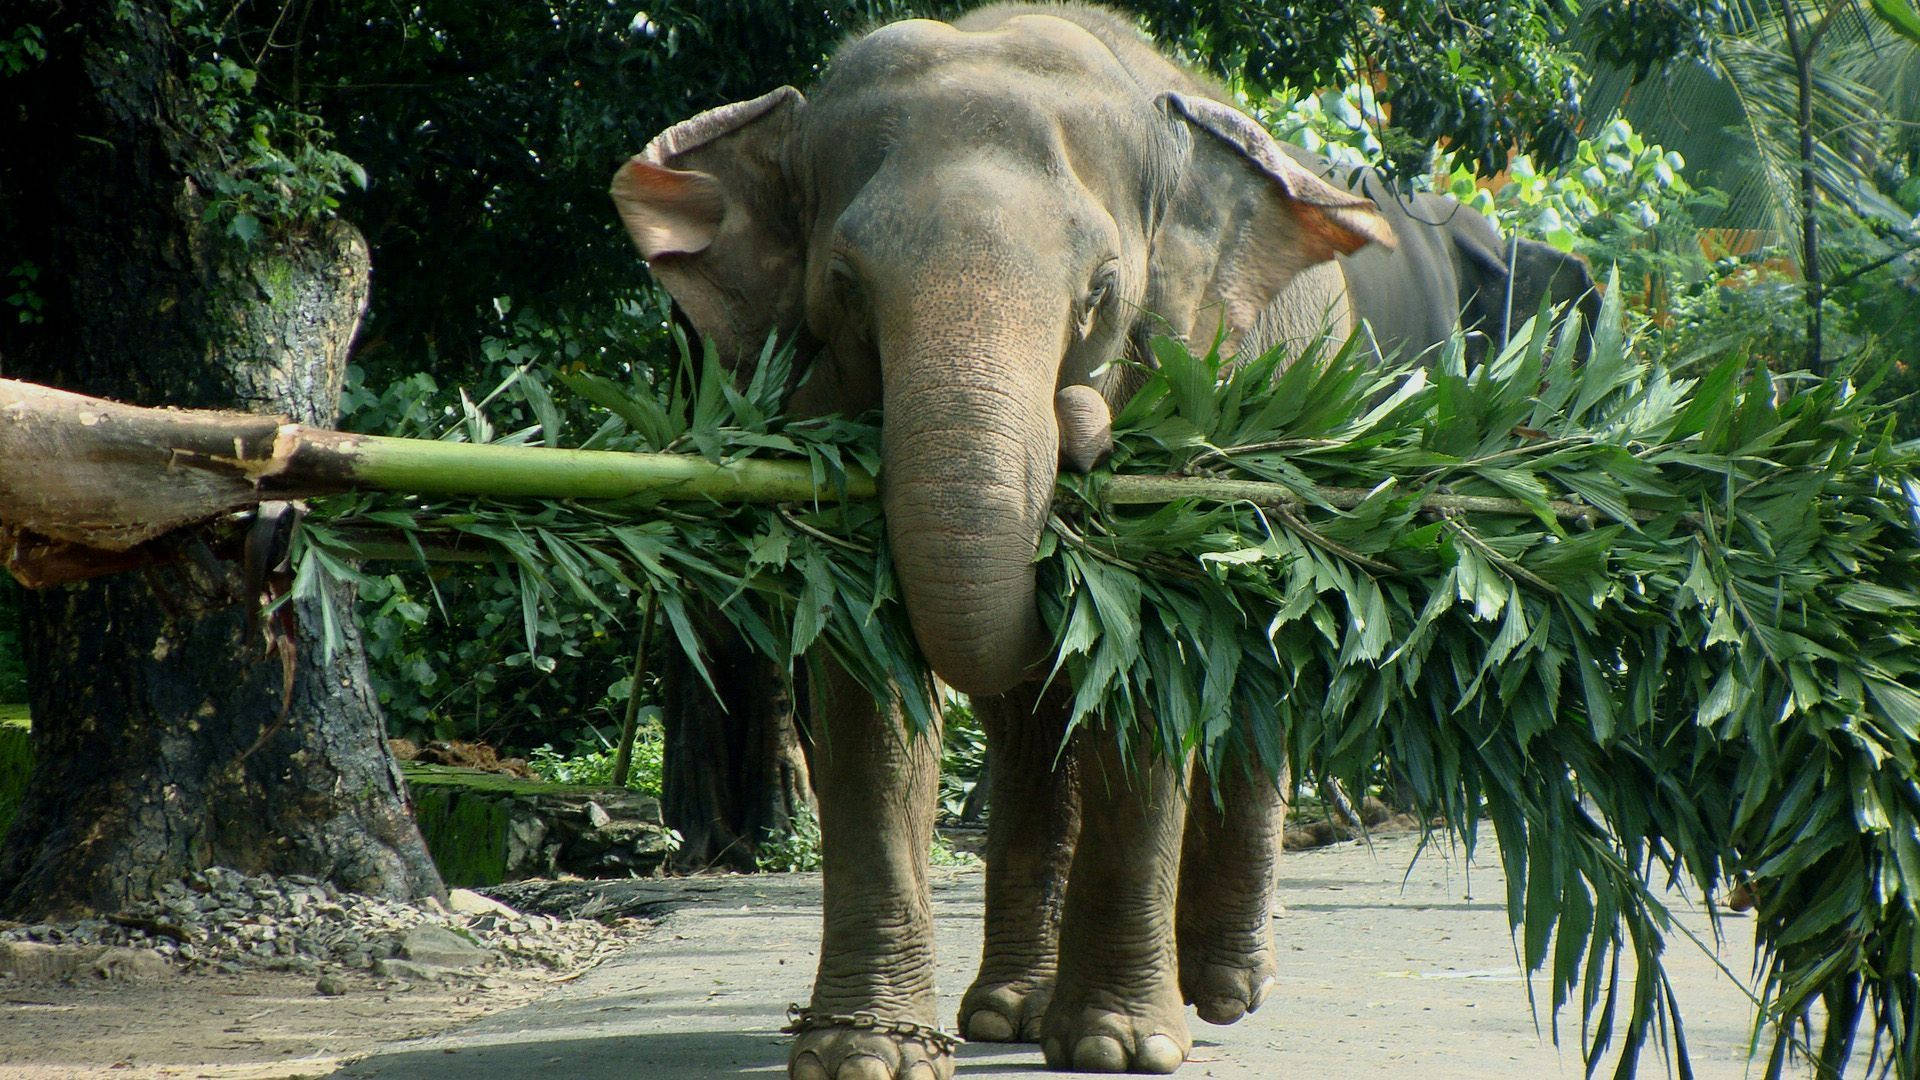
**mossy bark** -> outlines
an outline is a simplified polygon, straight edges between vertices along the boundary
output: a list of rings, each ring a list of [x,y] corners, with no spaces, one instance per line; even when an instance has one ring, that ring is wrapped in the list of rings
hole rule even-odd
[[[291,664],[272,654],[249,613],[260,599],[238,567],[187,541],[189,559],[169,566],[28,595],[23,608],[36,767],[0,854],[0,914],[34,918],[119,907],[192,870],[217,863],[251,871],[314,873],[349,888],[398,898],[440,893],[441,884],[408,812],[406,786],[385,748],[382,714],[369,690],[357,630],[344,625],[342,647],[328,658],[321,646],[317,609],[295,604],[290,615]],[[141,404],[279,411],[321,425],[333,420],[348,346],[366,302],[370,268],[364,241],[344,223],[277,229],[245,249],[228,240],[208,208],[204,179],[220,166],[216,149],[195,141],[182,60],[164,16],[136,6],[27,3],[11,17],[39,18],[49,37],[47,61],[0,84],[0,247],[37,266],[45,320],[0,326],[0,359],[6,375]]]

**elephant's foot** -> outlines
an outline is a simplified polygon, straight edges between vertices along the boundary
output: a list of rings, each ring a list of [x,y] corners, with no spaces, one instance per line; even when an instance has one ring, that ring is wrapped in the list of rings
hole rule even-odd
[[[1194,1005],[1201,1019],[1215,1025],[1231,1024],[1259,1008],[1275,982],[1277,967],[1268,911],[1261,904],[1254,918],[1243,918],[1228,929],[1197,926],[1183,917],[1178,931],[1180,992],[1185,1002]]]
[[[944,1040],[919,1034],[898,1034],[880,1029],[889,1026],[882,1022],[879,1027],[821,1027],[803,1031],[797,1036],[790,1055],[789,1080],[950,1080],[954,1071],[954,1057]]]
[[[1182,1005],[1172,979],[1166,979],[1146,994],[1124,1000],[1112,993],[1059,988],[1043,1023],[1043,1055],[1050,1069],[1089,1072],[1171,1074],[1184,1062],[1192,1044]]]
[[[1277,969],[1272,930],[1276,862],[1284,816],[1283,782],[1236,771],[1220,782],[1220,803],[1206,790],[1204,778],[1196,776],[1184,839],[1176,920],[1180,991],[1205,1022],[1227,1025],[1258,1009],[1272,987]]]
[[[1042,1022],[1052,998],[1051,981],[1025,980],[990,981],[984,975],[965,993],[960,1007],[957,1027],[969,1041],[1004,1043],[1035,1043],[1040,1041]]]

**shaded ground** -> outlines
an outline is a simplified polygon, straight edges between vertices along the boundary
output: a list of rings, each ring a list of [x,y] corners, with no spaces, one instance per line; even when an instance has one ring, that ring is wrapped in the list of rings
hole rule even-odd
[[[0,1079],[143,1076],[278,1077],[332,1075],[342,1080],[483,1080],[543,1076],[601,1080],[690,1080],[783,1076],[787,1042],[777,1031],[786,1003],[807,998],[819,920],[817,874],[520,886],[506,900],[529,904],[539,891],[553,914],[641,915],[662,921],[622,954],[568,983],[396,991],[362,984],[340,997],[318,997],[310,981],[287,976],[178,977],[157,985],[30,986],[0,982]],[[1281,982],[1261,1013],[1231,1028],[1194,1024],[1198,1043],[1181,1076],[1249,1080],[1288,1076],[1538,1080],[1582,1075],[1577,1049],[1560,1050],[1535,1029],[1508,935],[1498,872],[1429,854],[1407,875],[1414,839],[1398,837],[1290,854],[1282,861]],[[1702,1080],[1742,1078],[1751,1007],[1741,991],[1690,943],[1674,940],[1669,964]],[[944,1009],[950,1014],[978,956],[980,872],[935,871]],[[963,1075],[1010,1080],[1042,1080],[1037,1048],[970,1045],[962,1048]],[[1719,956],[1737,973],[1751,966],[1751,919],[1729,915]],[[1705,933],[1705,914],[1691,910],[1684,924]],[[1578,1039],[1578,1019],[1563,1023],[1568,1040]],[[1640,1075],[1666,1075],[1651,1059]]]
[[[555,988],[551,979],[497,978],[491,987],[448,988],[425,985],[377,990],[373,978],[349,978],[347,994],[331,997],[317,995],[313,976],[270,972],[178,976],[132,983],[39,984],[0,980],[0,1078],[7,1080],[103,1080],[107,1078],[215,1078],[233,1080],[326,1076],[345,1060],[536,1000]]]
[[[1467,1078],[1580,1077],[1578,1049],[1559,1050],[1535,1028],[1507,932],[1500,875],[1430,853],[1407,875],[1415,839],[1402,837],[1291,854],[1282,861],[1281,980],[1260,1014],[1229,1029],[1194,1024],[1198,1043],[1181,1076],[1262,1080],[1277,1076]],[[538,1006],[502,1013],[443,1036],[386,1049],[341,1071],[340,1080],[413,1080],[541,1075],[658,1080],[783,1076],[787,1041],[777,1033],[786,1003],[807,998],[819,919],[816,875],[566,886],[548,894],[562,909],[591,900],[625,912],[666,914],[658,938],[609,962]],[[1699,1078],[1747,1076],[1745,1048],[1752,1015],[1749,999],[1698,948],[1676,939],[1669,961]],[[936,871],[936,904],[946,1021],[978,960],[980,872]],[[963,1046],[963,1075],[1028,1080],[1057,1076],[1040,1070],[1037,1047]],[[1743,975],[1751,965],[1751,919],[1729,915],[1719,957]],[[1707,917],[1694,910],[1683,921],[1706,936]],[[1641,1075],[1665,1075],[1657,1061],[1648,1060]],[[1569,1041],[1578,1039],[1578,1019],[1564,1025]]]

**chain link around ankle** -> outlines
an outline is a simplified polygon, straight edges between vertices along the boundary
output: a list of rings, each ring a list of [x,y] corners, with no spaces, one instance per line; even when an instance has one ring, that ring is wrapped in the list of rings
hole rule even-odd
[[[796,1004],[789,1004],[787,1011],[788,1024],[780,1030],[787,1034],[798,1034],[813,1030],[843,1027],[874,1031],[895,1037],[923,1042],[943,1054],[951,1055],[964,1040],[937,1027],[903,1020],[887,1020],[870,1011],[861,1011],[850,1014],[825,1014]]]

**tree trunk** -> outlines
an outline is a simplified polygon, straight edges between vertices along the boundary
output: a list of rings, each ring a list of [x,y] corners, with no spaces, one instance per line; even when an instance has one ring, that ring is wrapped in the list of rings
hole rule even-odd
[[[27,596],[23,609],[36,766],[18,814],[0,849],[0,914],[35,919],[118,908],[191,871],[211,865],[321,876],[347,888],[399,898],[442,893],[443,888],[410,817],[406,787],[384,744],[384,722],[367,683],[359,636],[348,620],[335,653],[326,655],[315,605],[295,604],[286,620],[290,652],[274,656],[257,626],[258,582],[189,540],[191,559],[165,567]],[[322,425],[333,420],[349,343],[367,299],[368,253],[357,232],[339,222],[274,230],[242,249],[208,216],[205,181],[219,166],[218,149],[196,141],[182,58],[165,15],[131,5],[24,3],[1,22],[39,21],[47,35],[47,61],[0,84],[0,250],[37,268],[44,320],[0,326],[0,363],[8,375],[136,403],[280,411]],[[352,596],[337,595],[336,610],[351,610]]]
[[[683,837],[674,867],[688,872],[718,866],[752,870],[757,847],[764,838],[789,831],[794,815],[811,802],[808,766],[792,705],[796,695],[773,664],[755,654],[750,645],[723,626],[705,635],[707,668],[721,694],[718,699],[676,645],[664,649],[661,705],[664,732],[662,820]]]

